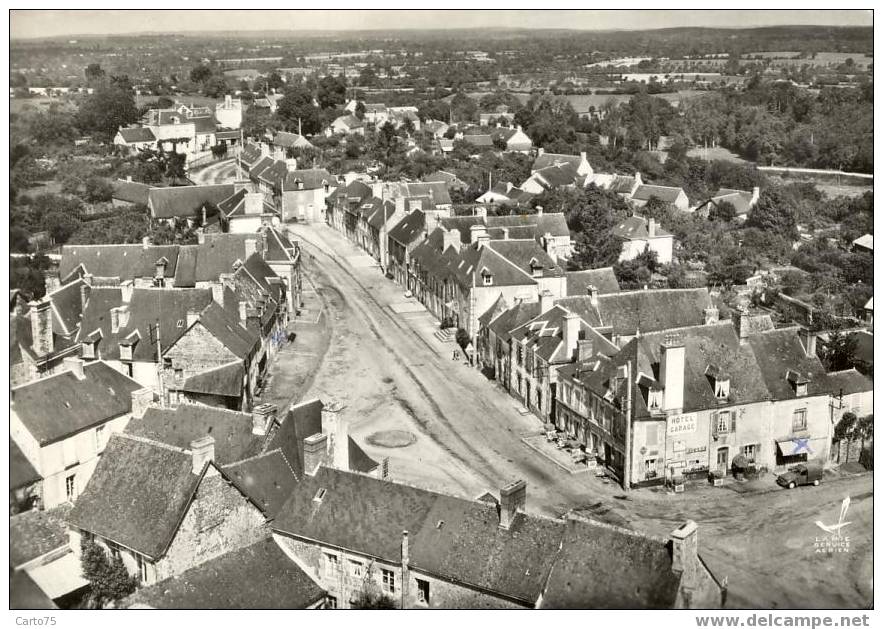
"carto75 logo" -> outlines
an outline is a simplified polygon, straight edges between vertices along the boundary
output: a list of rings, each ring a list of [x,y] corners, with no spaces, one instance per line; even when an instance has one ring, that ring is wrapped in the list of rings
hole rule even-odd
[[[851,523],[847,521],[844,521],[850,504],[850,497],[848,496],[843,500],[840,513],[838,523],[830,525],[823,524],[821,521],[815,521],[815,524],[824,531],[832,535],[839,535],[841,529]]]

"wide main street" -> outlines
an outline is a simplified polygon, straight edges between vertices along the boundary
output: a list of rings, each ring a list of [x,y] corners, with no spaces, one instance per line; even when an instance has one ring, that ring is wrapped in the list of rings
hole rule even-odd
[[[438,323],[403,295],[402,288],[383,276],[375,262],[329,226],[317,224],[289,226],[289,234],[302,244],[304,272],[329,321],[330,341],[309,387],[298,399],[318,397],[341,406],[340,418],[349,425],[350,434],[375,458],[389,457],[391,479],[471,498],[520,478],[528,482],[527,510],[555,517],[573,509],[596,518],[662,537],[689,517],[699,523],[703,556],[717,576],[728,578],[729,606],[796,607],[868,606],[872,589],[871,554],[866,552],[872,541],[872,476],[831,477],[819,487],[789,491],[776,488],[769,476],[748,492],[736,483],[724,488],[697,486],[675,496],[654,488],[628,492],[589,473],[569,474],[525,445],[521,437],[542,431],[538,418],[518,413],[520,403],[468,365],[452,359],[452,345],[441,343],[431,335]],[[835,520],[844,496],[851,496],[850,520],[851,552],[835,554],[815,553],[814,540],[823,533],[814,522]],[[390,431],[414,434],[413,444],[392,448],[373,438]]]

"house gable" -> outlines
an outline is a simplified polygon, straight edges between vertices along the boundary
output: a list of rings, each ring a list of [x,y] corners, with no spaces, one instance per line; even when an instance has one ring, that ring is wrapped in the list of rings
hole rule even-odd
[[[231,351],[198,320],[164,353],[164,357],[172,360],[174,364],[180,363],[185,367],[186,371],[197,372],[216,367],[240,359]]]

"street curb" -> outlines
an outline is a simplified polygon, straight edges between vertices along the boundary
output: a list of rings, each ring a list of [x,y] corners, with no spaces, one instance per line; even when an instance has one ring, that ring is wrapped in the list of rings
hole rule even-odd
[[[572,475],[584,474],[589,472],[589,468],[582,470],[572,470],[566,467],[562,464],[549,456],[544,452],[526,440],[523,436],[520,441],[529,448],[541,455],[541,456],[569,474]]]

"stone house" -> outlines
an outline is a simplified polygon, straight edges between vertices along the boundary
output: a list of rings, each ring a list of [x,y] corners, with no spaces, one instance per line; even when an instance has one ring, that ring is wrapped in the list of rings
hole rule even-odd
[[[235,188],[233,184],[213,184],[207,185],[164,187],[157,187],[149,189],[147,203],[152,224],[163,223],[171,225],[182,223],[192,226],[208,204],[215,206],[235,193]]]
[[[222,229],[228,233],[246,233],[255,234],[265,226],[279,227],[280,219],[279,214],[274,204],[261,192],[252,192],[246,187],[237,185],[237,191],[231,196],[218,204],[219,216]]]
[[[129,573],[137,577],[141,585],[149,585],[176,575],[226,553],[255,543],[267,536],[266,519],[260,508],[241,491],[214,461],[215,440],[210,435],[195,441],[184,449],[143,438],[120,434],[111,438],[90,482],[78,499],[69,517],[69,545],[74,554],[80,557],[82,538],[93,541],[112,556],[120,557]]]
[[[548,153],[541,147],[537,149],[537,155],[531,167],[531,173],[535,172],[551,166],[555,166],[563,164],[568,164],[572,166],[578,175],[592,179],[594,171],[588,161],[586,152],[582,152],[578,155],[573,155]]]
[[[660,227],[653,218],[647,219],[637,216],[632,216],[617,224],[612,230],[612,236],[622,240],[622,251],[618,260],[624,261],[636,258],[647,249],[656,253],[659,263],[666,264],[671,263],[673,256],[674,236]]]
[[[325,135],[329,137],[336,134],[348,135],[353,134],[365,136],[365,122],[352,115],[345,115],[339,117],[332,121],[325,131]],[[366,121],[368,118],[367,111],[366,113]]]
[[[554,520],[525,513],[526,484],[520,480],[501,488],[499,498],[489,494],[481,500],[467,500],[320,466],[299,483],[272,525],[275,539],[328,593],[328,608],[350,608],[364,591],[386,596],[395,607],[404,609],[443,608],[499,609],[595,607],[620,606],[629,608],[715,606],[721,605],[721,586],[699,558],[696,524],[689,522],[672,533],[671,551],[664,541],[598,523],[576,519]],[[593,565],[593,570],[575,570],[573,563]],[[350,522],[352,526],[340,527],[340,521]],[[634,588],[636,581],[648,587]]]
[[[408,213],[388,231],[388,270],[396,282],[407,290],[413,290],[410,269],[410,257],[412,252],[426,236],[426,228],[427,224],[426,215],[422,210],[414,210]]]
[[[126,128],[120,127],[113,140],[113,145],[127,149],[130,153],[134,154],[143,149],[152,149],[156,147],[157,143],[157,138],[149,127],[132,127]]]
[[[39,478],[28,498],[31,505],[49,509],[66,502],[73,502],[88,482],[111,434],[122,431],[132,416],[138,416],[152,399],[153,392],[142,388],[140,384],[99,361],[87,364],[76,358],[66,358],[63,372],[11,389],[10,434],[12,441]],[[21,472],[27,477],[29,469]]]
[[[524,192],[534,195],[539,195],[547,191],[560,188],[571,188],[584,185],[585,176],[579,174],[575,166],[566,162],[545,167],[532,172],[530,176],[518,187]]]
[[[630,198],[631,203],[639,208],[646,205],[649,200],[654,197],[667,204],[681,211],[689,211],[689,200],[683,189],[679,187],[664,186],[644,184],[637,187],[633,192]]]

